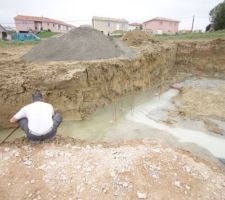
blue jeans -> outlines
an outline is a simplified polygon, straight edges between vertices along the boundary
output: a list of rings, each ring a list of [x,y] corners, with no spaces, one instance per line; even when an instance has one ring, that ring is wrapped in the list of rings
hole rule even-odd
[[[62,117],[59,113],[55,113],[53,117],[53,126],[52,130],[47,133],[44,135],[38,136],[31,134],[31,133],[28,127],[28,120],[27,118],[23,118],[19,120],[19,124],[20,128],[24,131],[29,139],[33,141],[41,141],[47,139],[49,139],[55,136],[56,135],[57,129],[61,123],[62,121]]]

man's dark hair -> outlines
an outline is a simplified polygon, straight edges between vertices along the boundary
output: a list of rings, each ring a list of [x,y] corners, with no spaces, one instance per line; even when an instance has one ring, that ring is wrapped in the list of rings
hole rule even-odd
[[[32,98],[34,102],[37,101],[43,101],[43,97],[42,94],[39,90],[35,90],[32,94]]]

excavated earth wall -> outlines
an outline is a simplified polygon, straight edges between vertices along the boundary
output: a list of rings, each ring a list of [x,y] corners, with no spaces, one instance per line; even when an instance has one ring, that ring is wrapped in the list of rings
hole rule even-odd
[[[225,39],[215,39],[217,40],[205,41],[200,41],[178,42],[177,45],[176,68],[181,71],[189,73],[201,75],[201,74],[205,74],[218,77],[224,78],[225,72]]]
[[[82,119],[94,112],[97,108],[108,104],[114,100],[127,94],[143,89],[152,88],[159,84],[165,79],[172,78],[178,72],[184,72],[202,74],[209,74],[215,76],[220,76],[225,74],[225,40],[215,40],[206,42],[184,42],[156,43],[138,48],[138,55],[132,59],[116,59],[85,62],[54,62],[41,64],[37,64],[26,62],[20,59],[21,54],[20,49],[8,50],[0,49],[0,97],[0,102],[1,106],[0,113],[0,127],[3,128],[11,127],[7,120],[22,106],[31,102],[31,94],[34,89],[40,89],[44,94],[46,101],[51,102],[57,111],[62,112],[65,119]]]

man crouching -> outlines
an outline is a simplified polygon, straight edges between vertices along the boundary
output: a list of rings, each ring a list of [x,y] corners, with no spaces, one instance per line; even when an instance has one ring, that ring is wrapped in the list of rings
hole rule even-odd
[[[52,105],[44,102],[43,99],[41,92],[37,89],[32,95],[33,103],[30,104],[25,106],[18,111],[10,120],[11,123],[15,123],[18,122],[20,127],[26,134],[29,139],[35,141],[40,141],[54,137],[56,135],[57,129],[60,124],[62,121],[62,116],[58,113],[54,113],[54,110]]]

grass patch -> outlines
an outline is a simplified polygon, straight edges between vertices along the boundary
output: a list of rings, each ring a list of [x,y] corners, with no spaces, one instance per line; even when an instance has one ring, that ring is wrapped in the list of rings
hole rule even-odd
[[[161,40],[205,40],[210,39],[225,38],[225,30],[221,30],[223,31],[208,32],[204,33],[180,33],[176,35],[162,34],[164,35],[156,35],[156,39],[157,38]]]
[[[37,34],[38,37],[43,38],[48,38],[53,36],[59,34],[59,33],[47,31],[43,31],[45,32],[39,32],[41,33]]]
[[[28,45],[34,45],[38,43],[40,41],[6,41],[0,40],[0,47],[7,48],[19,46]]]

